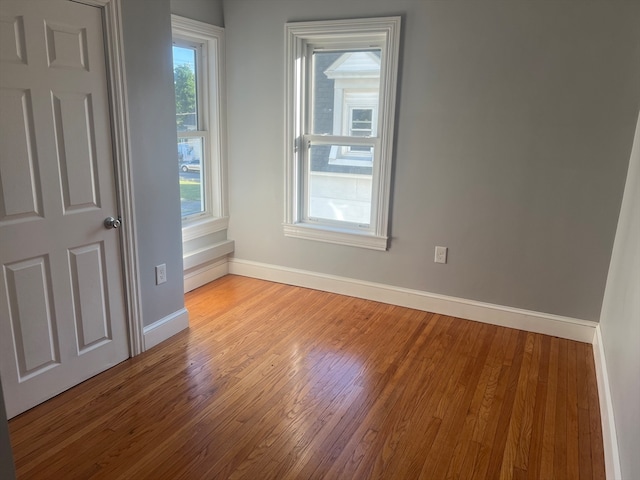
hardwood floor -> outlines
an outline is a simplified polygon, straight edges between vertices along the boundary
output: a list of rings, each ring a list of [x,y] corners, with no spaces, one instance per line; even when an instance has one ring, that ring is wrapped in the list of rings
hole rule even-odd
[[[523,479],[604,478],[603,446],[591,345],[316,291],[229,275],[186,295],[192,327],[161,345],[98,376],[9,421],[19,479],[211,479],[236,478],[259,479],[350,479],[373,478],[398,479]]]

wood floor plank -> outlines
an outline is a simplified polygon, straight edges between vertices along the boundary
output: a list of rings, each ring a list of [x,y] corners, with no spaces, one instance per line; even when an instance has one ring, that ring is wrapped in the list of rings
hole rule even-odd
[[[545,410],[542,437],[542,449],[541,468],[540,472],[541,478],[555,478],[553,467],[554,466],[555,442],[556,413],[558,374],[559,339],[555,337],[551,339],[551,347],[549,361],[549,369]]]
[[[578,421],[579,443],[579,466],[581,479],[593,479],[593,474],[591,431],[589,407],[588,382],[587,375],[588,370],[586,358],[588,349],[583,344],[577,345],[578,389]]]
[[[496,393],[496,400],[495,407],[489,415],[489,425],[485,433],[480,450],[480,460],[476,469],[476,474],[481,478],[499,478],[501,462],[503,457],[506,438],[506,432],[511,414],[515,397],[515,388],[517,384],[518,374],[522,361],[524,346],[524,332],[510,331],[510,337],[505,354],[505,360],[500,371]]]
[[[605,471],[604,454],[602,434],[602,425],[600,417],[600,409],[598,392],[597,387],[593,352],[591,345],[585,345],[586,355],[585,361],[587,368],[587,375],[589,406],[590,432],[591,434],[591,445],[593,472],[593,478],[597,480],[605,480]]]
[[[429,379],[420,390],[416,398],[418,402],[415,411],[408,426],[407,439],[415,447],[401,449],[396,456],[391,459],[386,468],[385,475],[389,475],[394,472],[402,478],[418,478],[427,459],[425,458],[430,452],[442,425],[442,417],[436,415],[436,410],[449,383],[460,363],[461,359],[455,354],[459,338],[451,337],[448,332],[455,320],[449,317],[442,317],[447,322],[445,327],[435,337],[440,339],[435,347],[437,355],[426,361],[433,364],[426,367],[431,373],[427,378]],[[453,401],[453,396],[448,398]]]
[[[578,395],[577,378],[578,374],[577,367],[577,351],[575,342],[568,342],[567,353],[567,425],[566,436],[567,474],[567,478],[571,480],[575,480],[579,479],[579,437],[578,414]]]
[[[433,328],[434,322],[430,322],[422,333],[420,340],[416,344],[416,348],[408,354],[406,364],[408,368],[397,372],[398,378],[404,379],[396,387],[383,393],[372,409],[370,414],[363,424],[367,425],[366,429],[361,427],[354,434],[351,441],[351,446],[347,445],[344,451],[351,454],[343,456],[343,463],[340,475],[358,477],[377,475],[385,469],[386,464],[385,457],[381,456],[381,452],[386,452],[385,456],[389,456],[389,450],[392,450],[406,432],[406,418],[415,415],[415,410],[422,386],[411,381],[411,378],[426,380],[427,376],[428,363],[418,358],[418,351]],[[340,465],[339,460],[333,464],[332,469],[337,470]],[[378,435],[378,432],[388,432],[384,435]]]
[[[513,477],[516,458],[518,450],[518,442],[520,438],[521,425],[523,421],[528,381],[535,340],[535,335],[530,333],[526,335],[526,341],[524,347],[524,355],[517,383],[514,388],[515,396],[513,408],[513,412],[509,417],[509,424],[503,450],[502,462],[500,472],[500,480],[511,480]],[[495,451],[499,454],[499,448]]]
[[[186,305],[190,313],[190,329],[9,421],[18,479],[308,479],[315,478],[446,479],[604,478],[602,435],[592,347],[585,344],[335,294],[229,275],[186,295]]]
[[[424,404],[437,371],[435,367],[446,352],[435,348],[433,344],[426,344],[423,349],[424,353],[419,357],[415,356],[411,363],[415,363],[415,367],[410,369],[409,374],[412,381],[402,389],[399,398],[393,407],[389,411],[381,430],[387,433],[378,437],[377,451],[372,451],[369,465],[363,465],[363,471],[367,471],[371,477],[383,477],[395,469],[390,460],[397,459],[412,432],[412,421],[420,414],[419,410]]]
[[[247,471],[247,476],[255,475],[256,477],[258,476],[263,477],[265,476],[269,477],[269,472],[267,472],[262,468],[260,468],[258,472],[252,473],[252,469],[244,465],[243,470]],[[294,436],[296,439],[303,435],[301,435],[304,431],[304,429],[297,428],[293,428],[287,423],[284,424],[286,425],[285,429],[290,436],[290,431],[301,432],[301,434],[295,435]],[[278,471],[281,470],[284,465],[280,464],[276,470]],[[278,478],[278,472],[273,472],[273,474],[274,478]],[[280,449],[274,449],[274,454],[277,454]],[[282,452],[282,457],[286,458],[286,452]],[[292,418],[292,414],[288,414],[288,419]],[[369,320],[374,321],[374,318],[370,318]],[[343,382],[344,385],[347,385],[347,382]],[[281,423],[281,427],[284,422],[279,422]],[[298,443],[297,446],[299,446]],[[410,323],[412,322],[407,322]]]
[[[507,438],[510,421],[514,417],[513,408],[517,392],[518,381],[524,356],[526,333],[521,331],[514,331],[517,335],[512,334],[512,342],[515,347],[510,349],[508,359],[510,368],[504,373],[507,378],[506,391],[503,399],[503,403],[498,416],[494,436],[490,443],[491,449],[491,454],[485,476],[488,478],[498,478],[500,474]],[[489,442],[486,443],[487,447],[489,447]],[[522,415],[519,411],[517,415]]]
[[[456,379],[456,383],[446,396],[451,399],[442,420],[442,424],[435,439],[430,452],[424,462],[420,478],[445,478],[451,462],[446,461],[455,451],[455,446],[465,426],[465,413],[469,411],[484,366],[482,362],[476,361],[487,356],[493,337],[477,335],[473,344],[474,350],[479,348],[479,355],[467,355],[465,368],[460,376]]]
[[[567,397],[567,392],[568,380],[567,376],[568,358],[568,341],[561,339],[559,343],[558,372],[557,378],[556,401],[555,433],[554,444],[554,464],[553,468],[554,476],[557,480],[563,480],[567,478]]]
[[[506,329],[499,329],[494,339],[488,356],[485,363],[485,370],[487,374],[486,382],[479,382],[479,386],[482,397],[477,412],[466,455],[463,461],[460,473],[460,479],[476,478],[480,478],[477,473],[477,469],[481,468],[480,465],[486,454],[486,448],[483,449],[482,441],[489,425],[489,419],[492,409],[495,408],[494,400],[498,386],[499,375],[502,370],[504,345],[506,335],[510,335],[510,331]]]
[[[383,421],[383,416],[386,411],[397,410],[394,406],[406,391],[405,381],[412,373],[410,370],[416,360],[417,354],[429,337],[428,333],[425,328],[421,333],[413,347],[407,354],[407,361],[402,368],[392,368],[393,375],[385,387],[377,397],[368,415],[368,420],[362,423],[354,432],[339,457],[333,460],[329,468],[335,472],[337,468],[344,468],[347,462],[358,462],[361,458],[358,454],[352,455],[348,454],[357,448],[361,448],[360,440],[364,439],[363,444],[367,442],[366,436],[368,431],[362,428],[372,422],[377,423]],[[429,331],[436,327],[441,331],[444,322],[436,317],[435,321],[431,323]],[[367,438],[371,439],[371,432],[370,432]],[[325,472],[329,476],[329,469]],[[433,348],[432,351],[437,351],[437,348]],[[436,334],[435,338],[439,338]]]
[[[467,456],[474,456],[469,453],[473,448],[472,436],[477,420],[489,377],[492,370],[486,361],[488,357],[491,345],[494,340],[496,332],[496,328],[485,328],[488,332],[486,340],[489,344],[483,356],[476,356],[476,362],[483,368],[479,375],[472,399],[467,412],[463,429],[459,436],[457,445],[454,449],[446,477],[447,479],[464,478],[463,470]]]
[[[514,465],[517,472],[514,471],[514,476],[519,475],[526,475],[530,451],[534,412],[536,398],[538,377],[539,370],[543,335],[535,335],[530,368],[527,380],[526,389],[524,396],[523,417],[521,421],[517,452]]]
[[[539,367],[533,416],[531,436],[529,451],[529,457],[527,463],[527,478],[531,480],[537,480],[541,478],[540,472],[541,470],[543,438],[544,430],[544,417],[547,394],[547,385],[549,373],[549,359],[551,347],[551,337],[543,337]]]

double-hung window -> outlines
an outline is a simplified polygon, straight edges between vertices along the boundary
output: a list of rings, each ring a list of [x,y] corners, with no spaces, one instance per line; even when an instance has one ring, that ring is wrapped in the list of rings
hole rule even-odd
[[[177,145],[176,154],[176,168],[180,178],[181,208],[184,241],[225,229],[228,222],[225,197],[224,95],[223,72],[224,29],[204,23],[172,15],[173,63],[176,110]]]
[[[369,19],[290,23],[286,25],[287,60],[286,155],[286,206],[284,232],[289,236],[382,250],[387,249],[390,184],[393,143],[400,26],[400,16]]]

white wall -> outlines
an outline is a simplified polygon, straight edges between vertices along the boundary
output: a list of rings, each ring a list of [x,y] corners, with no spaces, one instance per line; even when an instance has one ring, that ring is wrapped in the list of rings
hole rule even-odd
[[[170,8],[169,0],[127,0],[122,2],[124,43],[130,120],[130,132],[132,173],[141,284],[141,303],[144,326],[148,326],[184,308],[179,176],[176,166],[176,145],[175,108],[172,66]],[[155,285],[155,265],[166,264],[168,281],[161,285]]]
[[[222,0],[170,0],[171,13],[213,25],[224,27],[223,6]]]
[[[226,30],[229,122],[230,238],[235,240],[237,258],[594,321],[599,317],[639,104],[640,66],[638,59],[640,2],[548,2],[372,0],[226,0],[223,4]],[[391,220],[391,248],[386,253],[283,237],[282,228],[284,206],[284,25],[287,21],[374,16],[400,15],[404,18]],[[449,246],[449,264],[433,264],[434,245]]]
[[[640,117],[636,127],[635,138],[617,230],[605,293],[601,317],[601,328],[614,414],[623,479],[640,479],[640,457],[637,452],[640,441]]]

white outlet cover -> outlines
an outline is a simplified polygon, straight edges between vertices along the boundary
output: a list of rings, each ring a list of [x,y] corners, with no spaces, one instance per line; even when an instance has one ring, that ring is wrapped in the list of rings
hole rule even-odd
[[[435,249],[434,262],[436,263],[440,263],[444,264],[447,263],[447,255],[448,247],[436,246]]]
[[[162,264],[155,267],[156,279],[156,285],[158,285],[166,282],[167,281],[166,270],[166,264]]]

